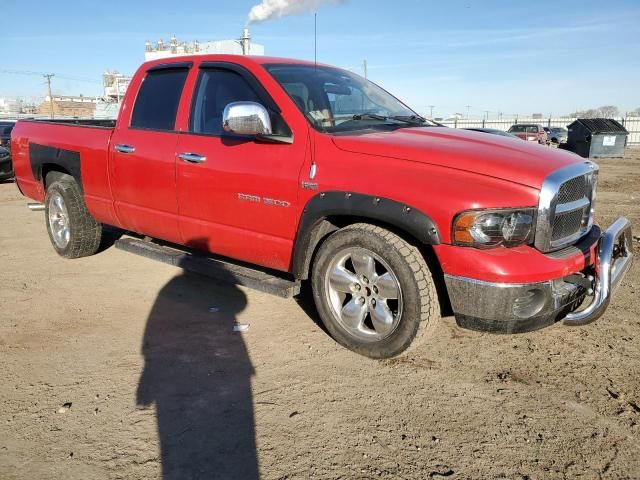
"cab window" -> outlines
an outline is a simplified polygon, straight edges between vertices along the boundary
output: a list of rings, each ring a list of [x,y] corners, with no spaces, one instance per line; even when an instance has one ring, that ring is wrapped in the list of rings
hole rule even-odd
[[[230,102],[248,101],[260,103],[258,96],[245,79],[240,75],[229,70],[217,69],[210,70],[202,70],[199,77],[193,102],[190,120],[190,131],[194,133],[215,135],[219,136],[223,133],[222,124],[223,111]]]
[[[170,131],[174,130],[177,112],[182,92],[188,72],[188,68],[168,68],[170,69],[153,70],[148,72],[140,87],[133,110],[131,122],[131,127],[135,128]]]

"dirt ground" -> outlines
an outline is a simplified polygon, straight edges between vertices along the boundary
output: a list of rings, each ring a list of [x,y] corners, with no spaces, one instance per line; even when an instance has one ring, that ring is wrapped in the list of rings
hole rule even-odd
[[[592,325],[576,328],[558,325],[530,334],[499,336],[460,330],[452,318],[442,318],[435,336],[406,359],[379,362],[362,358],[338,346],[314,321],[312,310],[300,303],[229,285],[217,285],[205,278],[111,248],[91,258],[69,261],[58,257],[49,245],[42,212],[30,212],[13,183],[0,185],[0,349],[0,479],[184,479],[207,478],[252,479],[349,479],[506,478],[511,479],[640,478],[640,261],[636,261],[605,316]],[[600,223],[607,227],[619,214],[630,218],[640,233],[640,149],[623,159],[602,160],[597,210]],[[235,323],[251,325],[246,333],[232,332]],[[635,253],[640,255],[640,242],[635,242]]]

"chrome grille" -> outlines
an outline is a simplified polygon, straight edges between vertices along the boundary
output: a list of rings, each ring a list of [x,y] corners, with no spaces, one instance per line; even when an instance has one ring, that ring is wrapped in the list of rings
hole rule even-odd
[[[574,243],[589,232],[592,226],[593,218],[593,201],[595,197],[595,188],[597,177],[597,166],[590,162],[586,162],[569,166],[554,172],[545,179],[540,195],[535,243],[536,247],[543,252],[547,252],[559,249]]]
[[[581,229],[583,222],[584,209],[579,209],[579,210],[558,214],[555,216],[553,224],[551,241],[554,242],[573,235]]]
[[[585,175],[577,177],[562,184],[558,193],[558,203],[563,204],[575,201],[584,198],[587,187],[588,180]]]

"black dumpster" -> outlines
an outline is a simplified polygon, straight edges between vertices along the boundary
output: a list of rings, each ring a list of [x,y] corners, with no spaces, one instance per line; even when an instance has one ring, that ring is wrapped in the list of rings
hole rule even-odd
[[[566,145],[562,148],[572,151],[585,158],[612,157],[624,157],[628,132],[617,120],[602,118],[594,118],[592,119],[577,119],[568,126],[568,137]]]

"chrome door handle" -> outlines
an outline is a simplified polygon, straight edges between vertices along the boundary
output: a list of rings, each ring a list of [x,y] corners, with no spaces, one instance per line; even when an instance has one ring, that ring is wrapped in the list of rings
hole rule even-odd
[[[121,144],[116,144],[114,148],[117,152],[123,153],[127,153],[126,154],[135,152],[135,147],[129,145]]]
[[[191,153],[186,152],[178,154],[178,157],[182,160],[189,163],[204,163],[206,160],[206,156],[201,155],[196,153]]]

